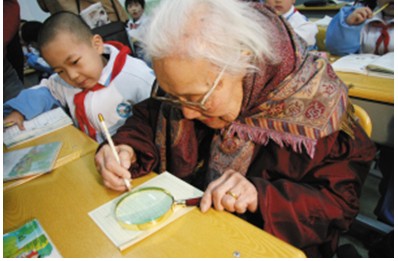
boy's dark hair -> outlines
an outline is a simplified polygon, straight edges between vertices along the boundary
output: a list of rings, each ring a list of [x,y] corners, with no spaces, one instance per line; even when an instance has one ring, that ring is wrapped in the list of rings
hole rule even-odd
[[[145,0],[126,0],[125,3],[125,9],[127,10],[129,5],[134,4],[132,3],[137,3],[141,5],[144,10],[145,8]]]
[[[37,41],[38,43],[38,48],[41,50],[42,47],[54,39],[60,33],[70,33],[74,35],[78,39],[84,42],[90,44],[93,34],[90,28],[86,23],[80,16],[68,11],[62,11],[52,15],[44,21],[43,25],[40,29]]]
[[[36,43],[38,38],[38,34],[40,29],[42,25],[42,23],[37,21],[24,21],[22,26],[21,27],[21,37],[24,42],[28,44],[32,43]]]

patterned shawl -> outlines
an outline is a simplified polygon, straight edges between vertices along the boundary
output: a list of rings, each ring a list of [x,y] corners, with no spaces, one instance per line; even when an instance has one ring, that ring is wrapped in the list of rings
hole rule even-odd
[[[352,136],[352,111],[348,98],[348,92],[346,87],[336,75],[327,60],[307,51],[304,41],[296,35],[286,21],[262,5],[256,5],[259,11],[264,14],[265,24],[272,32],[275,50],[282,58],[281,63],[275,64],[265,62],[259,65],[260,71],[246,75],[243,85],[244,94],[241,112],[238,118],[226,128],[215,132],[211,145],[208,171],[206,176],[208,182],[218,177],[227,169],[231,168],[245,175],[252,159],[255,144],[266,146],[270,138],[281,147],[287,146],[297,153],[303,153],[302,148],[313,159],[317,140],[341,129]],[[162,111],[159,115],[156,140],[161,156],[161,171],[168,169],[180,177],[184,177],[195,171],[198,157],[198,142],[196,137],[194,122],[184,119],[181,111],[162,103]]]

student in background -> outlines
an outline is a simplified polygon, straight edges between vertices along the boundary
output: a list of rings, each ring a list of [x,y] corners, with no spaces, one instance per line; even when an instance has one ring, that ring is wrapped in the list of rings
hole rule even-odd
[[[326,47],[331,54],[341,56],[354,53],[372,53],[381,55],[385,53],[394,51],[394,0],[371,0],[352,6],[345,6],[334,16],[327,29],[326,36]],[[383,6],[388,3],[390,4],[387,8],[373,16],[373,13]],[[373,9],[377,2],[377,8]]]
[[[326,47],[331,54],[342,56],[354,53],[372,53],[380,55],[390,52],[394,52],[394,0],[366,0],[357,5],[344,7],[333,18],[328,27],[326,34]],[[374,211],[377,219],[394,227],[394,148],[388,145],[377,144],[380,153],[378,165],[382,174],[382,178],[379,187],[379,191],[381,196]],[[379,256],[388,257],[393,257],[392,251],[388,251],[391,241],[387,243],[383,240],[381,246],[386,246],[377,250],[372,246],[371,251],[378,252]],[[388,3],[388,7],[374,15],[374,13]],[[388,240],[392,239],[393,245],[393,237],[388,236]]]
[[[128,29],[133,29],[137,28],[142,24],[146,22],[148,18],[147,17],[144,13],[145,9],[145,0],[126,0],[125,3],[125,7],[130,17],[130,18],[127,24]]]
[[[294,6],[295,0],[267,0],[265,3],[272,7],[276,10],[278,14],[282,15],[289,23],[297,34],[304,39],[308,46],[309,50],[316,50],[316,35],[318,32],[318,27],[313,23],[308,20],[308,18],[301,14]]]
[[[61,106],[68,109],[77,126],[91,137],[99,142],[103,140],[98,116],[99,112],[103,114],[112,135],[118,129],[132,113],[132,105],[148,98],[154,78],[152,70],[143,62],[128,55],[130,49],[117,42],[104,43],[99,35],[93,35],[90,29],[79,16],[69,12],[60,12],[48,18],[44,23],[38,38],[38,45],[43,57],[52,67],[55,72],[49,79],[42,80],[39,85],[23,91],[15,98],[6,103],[3,107],[6,116],[4,122],[14,122],[23,130],[23,120],[28,120],[56,106]]]
[[[4,0],[3,3],[3,64],[3,102],[7,101],[19,94],[20,91],[24,89],[23,78],[23,69],[24,61],[23,54],[18,32],[20,21],[20,7],[17,0]]]
[[[22,47],[24,54],[26,58],[26,62],[29,67],[41,72],[42,72],[40,78],[48,78],[53,72],[50,66],[44,60],[40,55],[37,45],[37,39],[39,31],[43,23],[36,21],[21,21],[20,31],[20,35]]]
[[[152,61],[157,80],[151,98],[134,106],[134,114],[113,136],[122,164],[118,164],[108,144],[103,144],[96,154],[96,165],[103,178],[104,185],[112,189],[122,191],[126,189],[122,178],[138,177],[153,171],[160,173],[166,170],[205,192],[199,207],[204,213],[211,208],[232,212],[281,239],[301,249],[310,257],[334,255],[340,233],[348,229],[359,210],[359,198],[361,187],[375,153],[374,144],[355,121],[346,86],[337,77],[328,61],[307,50],[305,43],[282,18],[260,3],[249,3],[238,0],[162,0],[151,18],[145,40],[145,48]]]
[[[144,53],[142,46],[142,39],[144,36],[146,28],[145,28],[148,21],[148,18],[144,12],[145,10],[145,0],[125,0],[125,6],[127,13],[131,16],[127,24],[127,31],[132,42],[134,47],[135,52],[137,57],[145,61],[150,66],[150,61],[145,58]]]

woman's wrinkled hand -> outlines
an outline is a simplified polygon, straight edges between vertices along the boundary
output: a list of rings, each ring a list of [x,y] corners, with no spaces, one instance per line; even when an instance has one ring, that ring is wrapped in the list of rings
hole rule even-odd
[[[130,146],[124,145],[120,145],[116,146],[116,150],[119,156],[120,160],[120,165],[117,161],[112,151],[110,146],[106,144],[99,150],[95,156],[95,161],[96,167],[98,171],[101,175],[103,179],[104,185],[109,188],[118,191],[123,191],[127,190],[124,179],[130,180],[131,176],[130,172],[128,170],[132,164],[136,161],[136,155],[134,151]]]
[[[372,10],[368,7],[362,7],[357,9],[347,17],[346,22],[349,25],[357,25],[361,24],[365,21],[373,16],[373,14]]]
[[[203,195],[200,206],[201,212],[206,212],[213,205],[216,210],[226,210],[230,212],[244,213],[248,210],[254,213],[257,209],[258,203],[257,190],[255,186],[243,175],[233,170],[227,170],[221,177],[210,183]]]

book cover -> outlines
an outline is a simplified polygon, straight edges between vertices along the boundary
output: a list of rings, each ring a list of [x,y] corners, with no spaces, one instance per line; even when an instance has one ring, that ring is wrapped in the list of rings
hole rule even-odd
[[[9,148],[42,136],[69,125],[73,124],[72,120],[61,107],[59,107],[52,110],[43,113],[32,119],[28,121],[24,121],[25,130],[21,130],[15,125],[11,127],[6,128],[3,132],[3,142],[6,147]]]
[[[31,176],[43,174],[48,172],[52,170],[62,146],[62,142],[53,142],[51,143],[43,144],[23,149],[16,150],[4,153],[3,156],[3,181],[8,181],[16,179],[26,178]]]
[[[122,251],[159,230],[190,211],[194,209],[194,207],[180,207],[175,209],[171,215],[166,220],[147,230],[136,231],[123,228],[117,221],[114,214],[115,208],[120,199],[128,193],[127,192],[90,212],[89,215],[93,220],[118,249]],[[167,172],[161,174],[134,188],[132,191],[142,188],[149,187],[157,187],[162,188],[171,193],[176,200],[194,198],[202,196],[203,192],[175,176]]]
[[[33,219],[25,224],[21,227],[11,232],[7,233],[3,235],[3,257],[8,258],[25,258],[32,257],[49,258],[53,258],[62,257],[49,237],[42,227],[37,219]]]

